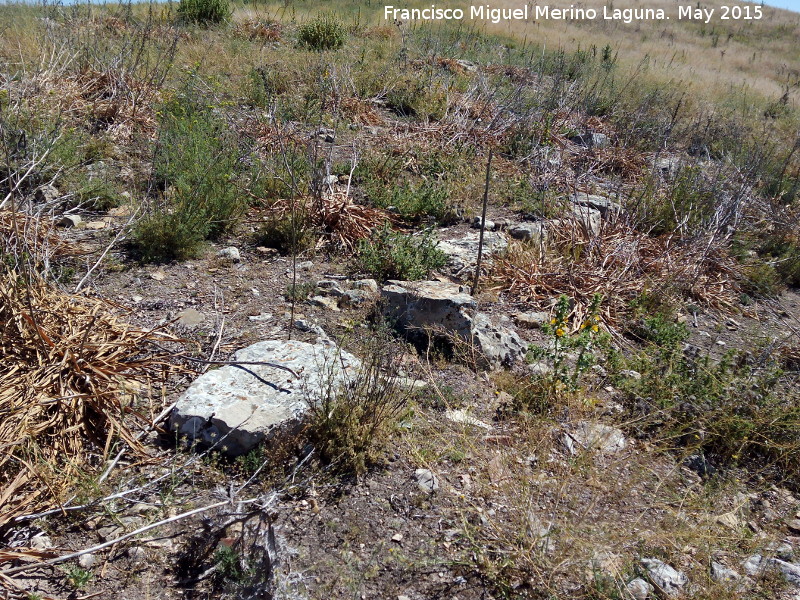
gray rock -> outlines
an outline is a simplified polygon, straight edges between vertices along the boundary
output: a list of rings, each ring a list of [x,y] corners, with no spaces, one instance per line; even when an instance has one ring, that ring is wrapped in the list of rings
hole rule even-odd
[[[788,529],[795,534],[800,533],[800,519],[796,518],[787,521],[786,524]]]
[[[712,579],[717,582],[728,582],[737,581],[742,578],[739,573],[732,569],[716,561],[711,561],[710,574]]]
[[[626,588],[628,592],[634,600],[646,600],[654,594],[655,588],[649,582],[642,578],[635,578],[626,585]]]
[[[300,331],[311,333],[315,334],[324,340],[330,340],[327,334],[319,325],[310,322],[304,319],[296,319],[294,323],[294,327]]]
[[[58,190],[52,185],[41,185],[34,193],[34,198],[36,202],[43,203],[47,203],[56,201],[61,196]]]
[[[73,214],[68,214],[62,216],[56,224],[61,227],[68,228],[76,227],[82,223],[82,219],[79,215]]]
[[[237,263],[241,261],[241,257],[240,252],[237,247],[231,246],[221,249],[217,254],[217,256],[222,259]]]
[[[384,312],[392,319],[396,320],[397,325],[403,328],[421,331],[427,328],[440,328],[447,332],[454,332],[466,340],[470,337],[472,326],[472,317],[470,312],[477,308],[477,302],[469,293],[469,287],[444,282],[428,281],[411,282],[391,280],[382,288],[382,297],[385,302]]]
[[[610,140],[606,134],[590,132],[575,136],[569,139],[574,143],[589,148],[596,148],[600,149],[608,147],[610,144]]]
[[[485,231],[495,231],[497,225],[492,221],[486,218],[485,225]],[[476,216],[471,223],[471,227],[476,229],[480,229],[481,227],[482,220],[480,216]]]
[[[751,556],[743,562],[742,566],[747,574],[754,577],[762,576],[769,571],[778,571],[783,575],[787,582],[796,587],[800,587],[800,566],[781,559],[765,557],[759,554],[756,554]]]
[[[582,451],[598,451],[604,454],[613,454],[624,450],[628,443],[622,431],[617,428],[598,423],[586,421],[580,421],[572,431],[564,434],[563,441],[570,454],[575,455]]]
[[[542,222],[525,222],[523,223],[510,224],[508,228],[508,233],[512,238],[523,241],[529,241],[540,244],[547,240],[546,224]]]
[[[188,308],[178,313],[177,317],[178,323],[188,327],[194,327],[202,324],[205,320],[205,315],[201,312],[193,308]]]
[[[97,558],[95,554],[91,553],[81,555],[78,559],[78,566],[85,570],[88,570],[94,567],[97,563]]]
[[[384,314],[400,328],[406,330],[413,335],[430,334],[444,337],[454,335],[465,341],[473,343],[485,359],[487,366],[494,368],[510,365],[524,356],[526,347],[517,334],[503,325],[495,324],[488,316],[481,313],[474,314],[477,304],[464,286],[444,282],[426,281],[417,282],[389,281],[382,291]]]
[[[528,511],[525,526],[526,528],[525,533],[533,542],[533,548],[535,552],[553,553],[556,548],[556,541],[553,535],[553,523],[542,520],[534,511]]]
[[[376,295],[367,290],[361,289],[355,289],[346,291],[342,298],[342,302],[347,305],[356,307],[368,304],[376,300]]]
[[[768,545],[766,549],[776,557],[786,561],[791,561],[794,554],[794,549],[791,543],[785,542],[773,544]]]
[[[438,479],[433,472],[427,469],[420,468],[415,470],[415,478],[420,489],[426,493],[432,493],[440,488]]]
[[[589,233],[596,235],[601,232],[602,224],[602,215],[600,211],[591,207],[572,204],[571,207],[571,211],[573,218],[583,225]]]
[[[545,312],[535,311],[537,312],[518,313],[513,316],[514,320],[519,324],[527,327],[538,328],[545,324],[549,323],[550,319],[549,313]]]
[[[338,281],[332,280],[322,280],[317,282],[317,288],[323,293],[329,295],[340,297],[344,295],[345,291],[342,286]]]
[[[654,171],[663,177],[668,178],[674,177],[680,167],[680,159],[671,157],[662,157],[654,161]]]
[[[478,67],[475,63],[466,60],[460,59],[456,59],[455,62],[461,67],[465,70],[469,72],[473,72],[477,71]]]
[[[340,310],[337,301],[332,298],[325,296],[314,296],[308,300],[313,305],[318,306],[329,310],[338,312]]]
[[[794,586],[800,587],[800,566],[777,558],[769,559],[774,566],[778,568],[788,582]]]
[[[492,322],[489,316],[483,313],[476,313],[473,319],[472,334],[472,339],[476,346],[492,367],[504,366],[509,367],[524,357],[527,351],[527,347],[516,332],[502,325]]]
[[[572,195],[570,199],[574,205],[590,208],[599,211],[604,218],[622,213],[622,206],[617,202],[607,197],[598,195],[593,195],[581,192]]]
[[[752,577],[756,577],[763,574],[768,566],[768,564],[762,556],[758,554],[754,554],[743,561],[742,566],[746,574]]]
[[[476,231],[469,231],[453,239],[441,239],[436,247],[448,256],[448,267],[455,273],[463,273],[474,268],[476,264],[480,233]],[[502,232],[485,232],[482,254],[483,264],[491,264],[492,257],[504,251],[508,246],[508,240]],[[444,230],[439,235],[446,235],[448,231]]]
[[[134,546],[129,548],[126,552],[131,562],[135,566],[139,566],[144,564],[147,560],[147,553],[146,549],[140,546]]]
[[[620,375],[627,378],[637,380],[641,380],[641,376],[642,377],[640,373],[634,370],[622,370],[621,372],[620,370]]]
[[[374,279],[365,279],[361,280],[357,280],[352,283],[352,288],[354,289],[367,291],[373,294],[377,297],[379,293],[379,287],[377,281]]]
[[[310,270],[313,266],[313,262],[311,261],[305,261],[301,262],[298,262],[295,267],[299,270],[306,271]]]
[[[29,543],[32,548],[39,550],[46,550],[52,548],[54,545],[50,537],[42,534],[43,535],[37,535],[31,538]]]
[[[538,378],[546,376],[552,374],[554,370],[553,366],[549,362],[545,361],[538,361],[527,365],[527,369],[532,376]]]
[[[354,356],[330,344],[311,344],[290,340],[269,340],[256,343],[235,353],[232,360],[243,362],[270,362],[292,369],[297,375],[266,365],[244,365],[248,371],[229,365],[207,372],[196,379],[179,399],[170,419],[171,430],[207,446],[215,445],[229,455],[235,456],[248,451],[279,429],[296,425],[307,409],[310,402],[315,402],[330,389],[346,384],[360,368],[360,362]]]
[[[119,537],[125,533],[125,527],[117,524],[113,524],[100,527],[96,530],[101,539],[105,542]]]
[[[646,568],[648,576],[651,582],[660,592],[669,597],[675,597],[680,595],[688,582],[688,579],[686,575],[660,560],[655,558],[643,558],[640,563]]]

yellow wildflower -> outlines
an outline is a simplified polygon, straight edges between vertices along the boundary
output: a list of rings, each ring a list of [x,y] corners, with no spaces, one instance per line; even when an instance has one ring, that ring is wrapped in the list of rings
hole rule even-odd
[[[560,328],[557,328],[555,334],[559,337],[563,336],[565,333],[564,329]]]
[[[599,330],[599,329],[598,325],[593,325],[591,329],[593,333],[594,332],[598,332]]]

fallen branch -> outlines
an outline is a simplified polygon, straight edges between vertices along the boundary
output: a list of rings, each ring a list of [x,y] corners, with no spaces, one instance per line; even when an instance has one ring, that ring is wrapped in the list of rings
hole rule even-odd
[[[231,503],[232,499],[227,499],[200,508],[194,509],[166,519],[147,525],[127,534],[121,536],[115,539],[72,553],[47,560],[28,564],[1,571],[0,576],[8,576],[38,567],[53,565],[104,549],[119,543],[155,528]],[[252,503],[258,499],[252,499],[239,502],[246,503]]]

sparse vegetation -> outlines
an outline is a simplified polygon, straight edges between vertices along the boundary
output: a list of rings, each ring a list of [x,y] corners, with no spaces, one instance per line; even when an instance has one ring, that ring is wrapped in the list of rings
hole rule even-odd
[[[341,387],[329,386],[321,398],[315,398],[311,406],[308,434],[322,458],[339,472],[361,475],[371,466],[380,460],[386,450],[385,446],[398,422],[406,411],[410,394],[409,384],[398,374],[398,354],[396,344],[387,338],[388,333],[373,333],[373,338],[366,343],[367,352],[365,362],[350,378],[347,384]]]
[[[161,261],[190,258],[196,255],[204,239],[217,237],[232,226],[247,206],[236,181],[239,176],[240,155],[226,124],[208,107],[187,92],[163,106],[160,134],[153,165],[155,185],[164,190],[152,211],[138,226],[134,234],[135,244],[145,261]]]
[[[424,279],[434,270],[443,266],[446,261],[446,255],[436,248],[437,243],[433,240],[430,231],[417,236],[394,232],[386,223],[382,228],[378,229],[369,240],[364,240],[359,244],[357,260],[360,268],[381,280],[393,279],[412,280]]]

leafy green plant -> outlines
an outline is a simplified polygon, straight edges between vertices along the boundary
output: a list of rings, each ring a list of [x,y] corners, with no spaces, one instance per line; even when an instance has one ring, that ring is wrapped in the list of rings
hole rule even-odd
[[[304,211],[298,211],[293,223],[290,216],[286,216],[270,219],[261,226],[257,233],[257,242],[261,245],[275,249],[284,254],[300,253],[313,247],[317,239],[316,232],[310,224]]]
[[[550,322],[543,325],[542,330],[550,338],[546,347],[532,347],[529,356],[534,359],[544,359],[552,369],[551,373],[546,374],[542,378],[546,388],[554,395],[577,390],[582,376],[595,362],[594,350],[606,342],[606,336],[600,332],[600,318],[599,314],[602,298],[601,294],[595,294],[589,306],[588,311],[574,334],[570,335],[569,317],[572,311],[569,298],[565,295],[560,296],[555,306],[554,315]]]
[[[220,23],[228,19],[232,13],[232,9],[229,0],[180,0],[177,11],[178,15],[183,21],[197,24],[205,26]]]
[[[420,78],[406,78],[397,82],[387,94],[386,99],[386,106],[401,116],[412,117],[423,119],[441,120],[447,113],[448,104],[447,91],[442,85],[437,83],[432,85],[430,81]]]
[[[380,279],[420,280],[425,278],[434,270],[445,265],[447,258],[446,254],[439,250],[430,230],[416,236],[393,231],[387,223],[380,228],[367,240],[362,240],[359,245],[357,255],[357,262],[360,268]]]
[[[93,578],[93,574],[89,571],[81,568],[76,565],[73,565],[67,568],[66,575],[67,579],[72,587],[77,590],[83,589]]]
[[[246,91],[251,104],[254,106],[265,107],[276,97],[286,93],[291,90],[291,83],[290,78],[285,69],[278,66],[266,66],[254,68],[250,71]]]
[[[336,50],[344,46],[347,39],[347,29],[339,20],[332,16],[323,14],[319,16],[310,22],[301,26],[298,32],[298,44],[303,47],[319,52],[331,50]]]
[[[316,285],[311,282],[305,282],[287,286],[284,295],[287,301],[301,302],[309,298],[316,290]]]
[[[220,545],[214,554],[213,559],[215,567],[215,578],[220,581],[236,584],[244,583],[248,577],[252,575],[252,566],[246,563],[250,561],[243,561],[242,556],[234,547],[226,545]]]
[[[449,194],[445,185],[439,182],[424,182],[417,185],[405,183],[395,186],[383,187],[370,197],[375,205],[382,208],[394,207],[400,215],[409,219],[417,220],[425,216],[432,216],[440,223],[445,224],[453,221],[453,211],[448,202]]]
[[[647,343],[645,349],[621,365],[638,372],[640,377],[615,376],[616,385],[624,392],[629,409],[636,415],[638,433],[663,440],[671,447],[683,448],[686,453],[701,453],[719,466],[744,464],[774,475],[782,480],[786,477],[795,482],[800,461],[800,397],[791,378],[782,373],[778,360],[757,365],[746,353],[728,352],[719,360],[683,344],[689,333],[682,324],[672,323],[659,315],[645,319],[641,332]]]

